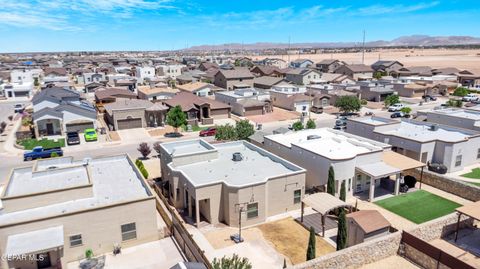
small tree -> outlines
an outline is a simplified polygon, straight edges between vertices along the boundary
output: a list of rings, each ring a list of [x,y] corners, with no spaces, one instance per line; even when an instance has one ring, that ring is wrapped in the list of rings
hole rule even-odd
[[[167,114],[166,119],[167,124],[173,127],[174,127],[175,132],[178,133],[178,128],[182,126],[187,124],[187,119],[185,114],[182,110],[181,106],[178,105],[173,108],[169,110]]]
[[[313,119],[309,119],[306,124],[306,129],[314,129],[316,128],[316,124],[314,120]]]
[[[148,179],[149,178],[149,174],[144,165],[142,161],[138,159],[137,159],[135,163],[137,167],[142,174],[145,179]]]
[[[361,108],[361,103],[360,99],[355,96],[341,96],[341,97],[337,99],[334,106],[338,108],[341,112],[347,113],[356,112],[360,110]]]
[[[242,140],[247,140],[248,138],[249,137],[255,133],[254,126],[248,121],[250,120],[242,120],[237,122],[235,128],[237,139]]]
[[[252,266],[248,259],[244,257],[245,258],[240,258],[237,254],[233,254],[232,258],[228,258],[225,256],[220,259],[214,258],[212,262],[212,268],[215,269],[252,269]]]
[[[400,111],[404,113],[405,114],[410,114],[412,110],[410,107],[403,107]]]
[[[340,211],[338,222],[338,228],[336,242],[337,246],[337,250],[339,250],[343,249],[347,247],[347,229],[346,218],[345,209],[341,208]]]
[[[385,108],[386,107],[388,107],[395,104],[400,103],[400,99],[398,95],[393,94],[388,96],[387,96],[384,101]]]
[[[462,100],[455,100],[452,99],[448,100],[446,104],[448,105],[446,106],[453,107],[457,107],[461,108],[463,105],[463,104]]]
[[[93,250],[91,249],[87,249],[85,252],[85,256],[87,259],[91,259],[93,256]]]
[[[151,153],[151,149],[149,145],[145,142],[141,142],[143,143],[140,143],[138,148],[137,149],[140,153],[145,160],[150,153]]]
[[[34,80],[34,86],[36,87],[40,86],[40,85],[38,77],[35,77]]]
[[[330,166],[328,173],[327,189],[327,193],[332,194],[330,195],[335,196],[335,178],[333,166]]]
[[[310,227],[309,232],[309,239],[307,248],[306,259],[307,261],[310,260],[314,259],[316,256],[316,240],[315,231],[313,227]]]
[[[162,143],[158,142],[156,142],[153,144],[153,148],[157,153],[159,156],[161,151],[161,146],[160,144]]]
[[[222,141],[227,140],[234,140],[237,138],[236,129],[235,127],[227,123],[228,124],[226,124],[222,126],[217,126],[216,129],[215,139],[218,140]]]
[[[468,93],[469,95],[469,90],[467,88],[463,87],[460,87],[456,88],[452,95],[462,97],[467,95]]]
[[[304,129],[304,127],[301,121],[296,121],[296,122],[292,124],[292,129],[295,131],[299,131]]]
[[[340,196],[339,198],[343,201],[345,202],[346,200],[346,183],[344,179],[341,184],[340,192]]]

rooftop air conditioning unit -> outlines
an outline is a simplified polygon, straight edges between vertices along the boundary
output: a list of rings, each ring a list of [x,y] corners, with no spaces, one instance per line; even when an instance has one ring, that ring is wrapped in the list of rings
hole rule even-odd
[[[236,162],[242,161],[243,159],[243,155],[239,152],[235,152],[234,154],[233,152],[232,160]]]
[[[308,140],[320,139],[322,137],[318,135],[308,135],[307,137],[307,141]]]
[[[440,127],[436,124],[434,124],[430,126],[430,131],[437,131],[439,128]]]

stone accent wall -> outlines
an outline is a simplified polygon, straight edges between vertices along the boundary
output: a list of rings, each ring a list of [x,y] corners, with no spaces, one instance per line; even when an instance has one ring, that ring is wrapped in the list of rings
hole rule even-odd
[[[412,247],[408,245],[404,245],[404,254],[406,258],[407,256],[409,260],[413,261],[417,264],[421,266],[422,268],[431,269],[437,269],[437,264],[438,264],[437,260],[434,259],[423,253]]]
[[[326,255],[288,268],[301,269],[307,269],[340,268],[351,269],[360,267],[366,264],[375,262],[397,254],[399,248],[401,237],[401,232],[395,232],[395,233],[354,246],[348,248],[343,250],[332,253]]]
[[[416,237],[428,242],[445,236],[455,232],[456,228],[456,224],[459,216],[455,213],[451,213],[451,214],[422,224],[408,232]],[[473,226],[473,219],[463,215],[461,218],[460,229]]]
[[[480,187],[465,183],[461,181],[448,177],[444,175],[440,175],[424,169],[423,178],[422,183],[453,194],[468,200],[476,202],[480,200]],[[403,175],[410,175],[415,177],[419,182],[420,178],[420,171],[416,169],[404,171]]]

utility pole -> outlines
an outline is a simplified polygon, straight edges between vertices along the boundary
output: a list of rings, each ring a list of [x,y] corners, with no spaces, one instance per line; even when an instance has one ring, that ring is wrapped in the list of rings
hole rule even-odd
[[[365,56],[365,29],[363,32],[363,37],[362,48],[363,46],[362,55],[362,64],[364,64]]]
[[[289,35],[288,41],[288,45],[287,54],[288,63],[290,66],[290,55],[289,50],[290,52],[291,40]]]

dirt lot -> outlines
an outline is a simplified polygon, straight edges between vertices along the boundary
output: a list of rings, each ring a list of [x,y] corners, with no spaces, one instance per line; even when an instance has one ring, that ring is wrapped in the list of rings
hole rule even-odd
[[[273,112],[262,115],[249,116],[245,118],[256,123],[267,123],[271,122],[282,121],[298,119],[301,115],[297,112],[290,111],[276,107],[275,107],[273,111]]]
[[[256,227],[262,232],[264,237],[272,243],[277,251],[289,258],[291,263],[296,264],[301,263],[306,261],[306,249],[308,245],[309,232],[292,218],[287,218],[274,222],[266,223]],[[318,257],[335,251],[334,247],[317,235],[316,246],[316,256]]]
[[[406,66],[430,66],[434,68],[455,67],[461,69],[467,69],[475,73],[480,73],[480,49],[473,50],[457,49],[424,49],[419,48],[415,49],[379,49],[365,54],[365,64],[371,64],[380,59],[387,60],[398,60]],[[323,54],[301,55],[290,55],[290,60],[294,60],[300,58],[306,58],[316,62],[326,59],[338,59],[346,62],[350,64],[355,63],[361,63],[362,55],[361,53],[336,53],[334,54]],[[284,60],[289,58],[285,55],[268,55],[266,56],[251,56],[252,59],[257,60],[265,58],[280,58]]]

